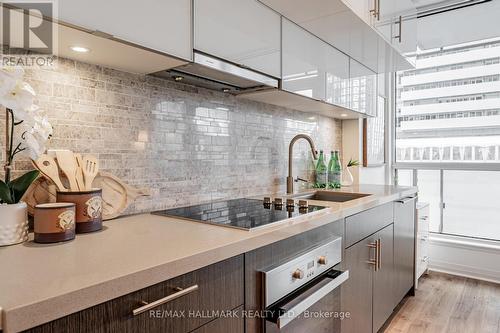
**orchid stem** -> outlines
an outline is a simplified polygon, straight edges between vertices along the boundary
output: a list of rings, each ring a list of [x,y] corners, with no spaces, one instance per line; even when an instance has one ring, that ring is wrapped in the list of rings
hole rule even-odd
[[[13,150],[13,144],[14,128],[15,124],[13,112],[11,109],[7,108],[6,111],[6,124],[7,134],[10,128],[10,135],[6,134],[7,138],[6,143],[6,159],[7,159],[5,167],[5,183],[9,183],[11,176],[11,167],[13,156],[12,154]],[[10,120],[8,119],[10,115]]]

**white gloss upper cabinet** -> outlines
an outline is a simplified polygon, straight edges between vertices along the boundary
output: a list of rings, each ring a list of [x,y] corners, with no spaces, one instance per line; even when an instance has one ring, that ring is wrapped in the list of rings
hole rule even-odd
[[[341,52],[329,46],[327,50],[326,84],[326,102],[348,108],[350,108],[350,91],[349,86],[350,82],[349,73],[349,57]]]
[[[283,19],[282,26],[282,36],[283,40],[282,45],[282,64],[283,68],[282,85],[282,89],[316,99],[347,107],[349,102],[348,94],[349,62],[349,58],[344,54],[289,20]]]
[[[393,31],[394,36],[393,45],[402,55],[407,56],[413,54],[417,51],[417,25],[418,19],[415,17],[408,18],[402,17],[399,21],[399,17],[393,25]]]
[[[117,38],[134,44],[189,60],[192,59],[192,47],[191,43],[192,27],[191,0],[152,0],[134,1],[112,0],[63,0],[58,2],[58,18],[62,21],[90,30],[97,30],[112,35]]]
[[[325,100],[326,96],[326,83],[327,56],[326,52],[327,44],[291,21],[283,19],[282,26],[282,89],[319,100]]]
[[[280,52],[281,46],[280,31],[281,19],[280,15],[256,0],[194,0],[194,48],[198,50],[223,59],[242,65],[278,78],[281,77]]]
[[[372,17],[373,13],[376,9],[376,0],[341,0],[345,5],[359,17],[368,24],[372,24]]]
[[[358,62],[350,58],[350,109],[373,116],[375,116],[377,112],[377,74]]]
[[[404,55],[415,52],[417,48],[417,11],[416,6],[413,0],[377,0],[379,3],[377,11],[378,15],[372,17],[373,25],[379,32],[400,54]]]
[[[390,44],[402,55],[415,52],[417,47],[417,31],[416,6],[414,0],[342,0],[349,8],[353,12],[362,20],[373,28]],[[364,59],[357,57],[359,60],[364,61]]]

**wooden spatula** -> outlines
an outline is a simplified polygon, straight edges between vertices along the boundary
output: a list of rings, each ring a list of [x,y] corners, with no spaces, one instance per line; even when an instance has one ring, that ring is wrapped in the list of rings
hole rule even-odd
[[[70,190],[73,191],[78,191],[79,187],[77,183],[76,176],[77,168],[78,168],[75,157],[73,152],[69,150],[57,150],[56,152],[57,162],[60,168],[66,176],[69,182]]]
[[[42,154],[37,160],[33,162],[36,167],[43,175],[54,183],[57,187],[59,191],[67,191],[67,190],[62,183],[59,176],[59,170],[57,164],[54,159],[46,154]]]
[[[91,190],[92,188],[92,183],[99,170],[98,161],[96,157],[91,155],[85,155],[82,160],[83,164],[82,170],[83,172],[85,184],[85,189],[87,190]]]
[[[83,160],[81,154],[77,153],[74,153],[77,164],[77,166],[76,175],[75,175],[78,187],[81,191],[85,190],[85,183],[83,173]]]

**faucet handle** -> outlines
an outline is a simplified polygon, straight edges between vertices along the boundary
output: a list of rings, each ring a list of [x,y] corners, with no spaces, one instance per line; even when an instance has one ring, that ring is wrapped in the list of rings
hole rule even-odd
[[[296,182],[301,181],[306,183],[310,182],[308,180],[298,177],[294,180]]]

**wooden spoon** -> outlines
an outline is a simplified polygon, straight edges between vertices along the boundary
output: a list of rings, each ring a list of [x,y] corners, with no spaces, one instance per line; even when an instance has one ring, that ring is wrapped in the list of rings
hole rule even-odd
[[[77,161],[77,166],[76,175],[75,175],[78,187],[80,191],[86,190],[85,189],[85,183],[83,173],[83,160],[81,154],[77,153],[73,155],[75,155],[76,163]]]
[[[92,183],[94,179],[97,174],[99,169],[98,165],[98,161],[96,157],[91,155],[85,155],[83,158],[83,165],[82,169],[84,177],[85,183],[85,189],[87,190],[91,190],[92,188]]]
[[[37,160],[33,162],[36,167],[44,176],[52,181],[57,187],[59,191],[67,191],[67,190],[62,183],[59,176],[59,170],[57,164],[54,159],[46,154],[42,154]]]
[[[57,150],[56,152],[57,162],[60,168],[66,176],[69,182],[70,190],[73,191],[78,191],[79,187],[77,183],[76,174],[78,168],[75,157],[72,151],[68,150]]]

